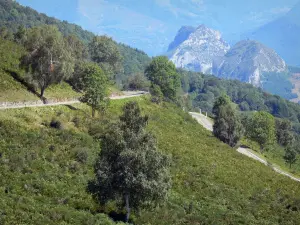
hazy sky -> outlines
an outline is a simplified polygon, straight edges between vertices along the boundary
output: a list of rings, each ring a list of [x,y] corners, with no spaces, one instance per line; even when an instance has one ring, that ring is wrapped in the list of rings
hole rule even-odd
[[[81,25],[81,26],[98,34],[106,34],[113,37],[117,41],[122,42],[141,49],[152,55],[164,52],[182,25],[189,25],[196,26],[203,24],[209,27],[220,30],[223,35],[225,40],[232,42],[238,39],[240,34],[249,31],[281,16],[288,12],[299,0],[254,0],[250,1],[236,0],[132,0],[54,0],[50,1],[32,0],[17,0],[20,4],[28,6],[54,17]]]

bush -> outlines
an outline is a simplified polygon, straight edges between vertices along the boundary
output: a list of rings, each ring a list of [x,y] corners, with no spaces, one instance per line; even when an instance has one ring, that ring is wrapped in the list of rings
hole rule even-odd
[[[79,128],[80,126],[80,121],[81,123],[79,116],[78,118],[77,116],[73,118],[72,121],[74,123],[75,127]]]
[[[86,148],[77,148],[79,149],[75,149],[75,157],[76,161],[84,164],[87,162],[88,158],[88,149]]]
[[[63,126],[62,122],[56,119],[52,119],[50,123],[50,127],[61,130],[63,130]]]

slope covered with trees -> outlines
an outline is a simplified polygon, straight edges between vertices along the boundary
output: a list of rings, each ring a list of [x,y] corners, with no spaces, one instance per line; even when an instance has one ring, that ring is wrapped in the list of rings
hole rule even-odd
[[[68,23],[67,21],[61,21],[52,17],[49,17],[43,13],[39,13],[29,7],[25,7],[12,0],[0,0],[0,36],[4,36],[7,38],[13,38],[13,33],[17,32],[20,26],[28,28],[45,25],[53,25],[57,26],[60,32],[65,36],[75,35],[86,45],[92,41],[95,35],[91,32],[85,30],[81,27],[75,24]],[[125,81],[127,76],[132,74],[139,73],[143,73],[146,66],[150,61],[150,58],[143,52],[139,50],[130,47],[126,45],[116,43],[123,58],[123,63],[124,71],[120,72],[118,77],[120,81]]]

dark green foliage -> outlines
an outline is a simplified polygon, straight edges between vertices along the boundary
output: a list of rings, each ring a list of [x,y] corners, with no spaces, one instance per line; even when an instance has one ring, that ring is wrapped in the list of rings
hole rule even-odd
[[[297,160],[297,152],[295,151],[293,146],[291,145],[287,147],[286,146],[285,153],[284,157],[283,157],[287,164],[288,163],[289,165],[291,169],[292,164],[294,164]]]
[[[62,122],[56,119],[52,119],[50,123],[50,127],[61,130],[63,129],[63,124],[61,123]]]
[[[121,54],[123,58],[123,61],[124,75],[118,76],[118,78],[122,79],[123,82],[125,77],[126,78],[135,74],[140,74],[145,72],[146,67],[150,64],[151,60],[151,59],[147,54],[142,51],[137,49],[131,48],[128,46],[123,44],[119,44],[118,47]]]
[[[73,58],[76,60],[76,63],[84,61],[87,61],[89,58],[88,49],[86,45],[76,36],[73,34],[72,34],[65,37],[66,42],[70,49],[71,49]]]
[[[142,205],[149,204],[154,204],[161,200],[165,199],[170,188],[170,176],[169,171],[170,163],[169,158],[161,153],[157,149],[157,144],[155,138],[149,133],[144,130],[148,121],[148,116],[142,117],[140,109],[136,102],[128,102],[123,109],[123,114],[120,118],[120,122],[110,128],[103,137],[101,142],[102,146],[101,152],[95,166],[96,182],[96,193],[99,201],[103,204],[110,200],[115,200],[123,203],[126,207],[127,214],[126,221],[129,221],[130,212],[130,208],[139,209]]]
[[[85,70],[84,76],[82,80],[83,82],[83,96],[79,99],[83,102],[92,107],[92,115],[94,118],[96,110],[101,111],[99,112],[104,113],[109,103],[108,92],[108,79],[106,75],[103,71],[97,64],[89,63],[86,66],[84,72]]]
[[[95,36],[93,33],[85,30],[81,27],[75,24],[72,24],[65,21],[61,21],[52,17],[48,17],[47,15],[40,13],[34,10],[29,7],[24,7],[14,1],[10,0],[0,0],[0,35],[9,40],[14,40],[14,33],[18,33],[20,26],[28,28],[45,25],[53,25],[57,26],[60,32],[66,37],[75,37],[75,36],[85,44],[84,49],[92,41]],[[118,71],[122,68],[117,68],[118,70],[117,78],[122,84],[130,76],[136,73],[143,73],[146,67],[150,63],[151,59],[143,52],[137,49],[132,48],[126,45],[118,44],[114,42],[122,56],[123,60],[122,66],[120,66],[124,68],[124,71]],[[80,50],[82,47],[80,43],[79,47],[75,51],[75,55],[85,55],[86,51],[81,52]],[[15,40],[19,42],[17,38]],[[79,46],[76,44],[77,48]]]
[[[163,101],[163,97],[164,97],[162,92],[159,86],[154,84],[152,84],[150,88],[150,93],[152,97],[152,102],[159,104]]]
[[[189,81],[189,92],[193,97],[193,108],[200,108],[205,111],[212,113],[214,102],[217,98],[224,94],[227,94],[233,102],[237,104],[242,111],[265,111],[270,113],[274,116],[280,118],[287,119],[292,122],[293,130],[298,133],[300,133],[300,105],[284,99],[278,96],[269,94],[263,91],[262,89],[254,87],[250,84],[244,83],[234,80],[225,80],[209,75],[205,75],[198,73],[179,70],[179,72],[182,76],[186,76],[187,73],[190,80]]]
[[[270,114],[266,112],[261,111],[259,112],[255,112],[250,118],[246,125],[246,133],[247,137],[260,144],[261,150],[265,149],[269,146],[273,145],[275,143],[276,137],[275,125],[275,121],[274,117]]]
[[[83,148],[77,148],[73,151],[75,152],[75,157],[76,161],[84,164],[86,163],[88,159],[88,155],[89,149]]]
[[[8,28],[12,32],[16,33],[21,25],[27,28],[44,25],[54,25],[58,27],[59,31],[63,33],[66,36],[71,35],[75,35],[79,38],[86,43],[90,42],[94,36],[93,33],[83,30],[79,25],[71,24],[65,21],[61,21],[52,17],[48,17],[47,15],[40,13],[34,10],[29,7],[24,7],[19,4],[15,1],[9,0],[0,0],[0,27],[2,26]]]
[[[216,101],[213,108],[213,112],[215,115],[215,122],[213,126],[213,133],[217,138],[233,147],[236,145],[243,135],[244,131],[243,126],[242,126],[240,117],[232,102],[230,100],[228,96],[220,96]]]
[[[93,61],[99,65],[103,70],[106,74],[108,74],[111,78],[115,78],[113,76],[121,70],[121,62],[122,58],[119,51],[117,44],[110,38],[106,36],[95,36],[92,41],[89,45],[89,50],[92,61]]]
[[[292,145],[294,140],[293,133],[291,132],[292,128],[291,122],[287,120],[283,120],[277,119],[276,122],[276,131],[277,141],[280,145],[285,146]]]
[[[177,72],[174,64],[170,61],[169,61],[167,57],[161,56],[157,56],[159,57],[155,57],[145,71],[146,76],[150,80],[153,85],[157,85],[160,87],[161,91],[166,99],[173,101],[177,100],[177,94],[178,90],[180,87],[180,76]]]
[[[27,39],[25,43],[25,46],[28,52],[27,56],[23,60],[23,66],[27,71],[32,81],[37,84],[41,91],[41,97],[43,97],[45,89],[49,87],[50,85],[59,83],[65,79],[68,79],[73,74],[74,70],[74,58],[72,57],[71,50],[66,43],[62,35],[55,26],[42,26],[34,28],[28,30]]]
[[[123,87],[124,90],[135,90],[148,91],[149,89],[150,83],[144,75],[140,73],[138,73],[134,75],[129,77],[128,78],[126,82]]]

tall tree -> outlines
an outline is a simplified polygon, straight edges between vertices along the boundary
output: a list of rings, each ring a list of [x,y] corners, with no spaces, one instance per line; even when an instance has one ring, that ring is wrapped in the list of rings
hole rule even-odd
[[[69,78],[72,74],[74,70],[74,59],[71,52],[70,48],[66,44],[62,34],[59,32],[57,27],[53,26],[45,25],[46,26],[36,27],[28,30],[27,39],[25,43],[25,46],[29,54],[24,58],[23,63],[24,66],[30,74],[30,78],[37,84],[41,91],[41,97],[43,97],[45,89],[52,84],[58,83],[65,79]]]
[[[290,121],[286,120],[284,120],[276,119],[276,130],[277,142],[281,145],[285,147],[289,145],[292,145],[294,141],[294,137],[291,131],[292,130],[292,126]]]
[[[117,44],[110,38],[106,36],[95,36],[92,41],[89,45],[89,49],[90,55],[92,60],[98,64],[110,78],[114,78],[113,76],[121,70],[122,70],[121,61],[122,61],[122,57],[119,51]]]
[[[102,112],[104,112],[109,103],[108,92],[108,79],[104,72],[103,71],[97,64],[91,63],[87,63],[85,66],[84,71],[85,75],[82,79],[82,86],[84,94],[83,95],[80,100],[85,103],[92,107],[92,115],[94,118],[96,110],[98,110]]]
[[[289,164],[289,165],[291,169],[292,164],[294,164],[297,160],[297,153],[294,149],[293,146],[289,145],[291,146],[289,146],[285,149],[285,153],[284,157],[283,157],[285,161]]]
[[[83,61],[84,61],[88,60],[89,56],[88,52],[88,48],[78,37],[73,34],[69,35],[65,38],[67,45],[68,45],[72,51],[72,55],[75,59],[77,61],[76,63]]]
[[[247,136],[253,140],[260,144],[261,150],[265,149],[268,145],[273,145],[276,139],[275,126],[275,121],[274,117],[270,114],[262,111],[254,113],[254,114],[250,119],[247,125]]]
[[[120,118],[119,123],[112,127],[104,136],[101,142],[102,146],[100,155],[95,165],[96,181],[96,195],[100,203],[104,204],[109,200],[115,200],[122,203],[125,207],[127,212],[126,221],[129,220],[131,208],[136,209],[148,203],[156,204],[161,200],[165,199],[170,188],[170,175],[169,171],[170,163],[169,157],[159,152],[157,148],[157,144],[155,138],[145,130],[148,120],[148,116],[141,116],[140,108],[136,102],[128,102],[123,109],[123,114]]]
[[[177,99],[177,94],[178,90],[180,87],[180,75],[177,73],[175,65],[164,56],[159,56],[154,58],[148,67],[146,68],[145,73],[148,78],[152,83],[152,85],[156,85],[160,87],[161,91],[166,99],[168,99],[174,101]]]
[[[242,136],[244,132],[243,126],[242,126],[240,117],[237,112],[236,108],[230,100],[228,96],[220,96],[216,101],[214,105],[213,110],[215,114],[215,122],[213,128],[213,132],[215,136],[225,143],[229,144],[232,148],[235,146]]]

